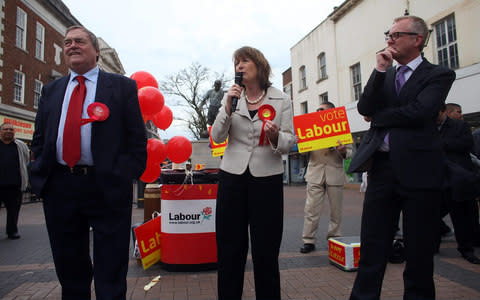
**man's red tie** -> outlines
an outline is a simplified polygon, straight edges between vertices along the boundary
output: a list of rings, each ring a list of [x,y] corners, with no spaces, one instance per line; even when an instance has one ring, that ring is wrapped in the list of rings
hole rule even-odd
[[[67,164],[68,166],[73,167],[79,160],[81,156],[80,135],[80,121],[82,116],[83,106],[86,94],[85,78],[82,76],[78,76],[75,78],[79,84],[74,89],[71,96],[65,123],[63,135],[63,159]]]

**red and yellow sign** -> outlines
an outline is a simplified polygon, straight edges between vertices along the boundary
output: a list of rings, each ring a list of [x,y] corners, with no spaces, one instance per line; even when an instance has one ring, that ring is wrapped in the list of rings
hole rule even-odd
[[[338,141],[340,140],[342,144],[352,144],[353,142],[347,117],[346,111],[344,106],[341,107],[322,111],[295,116],[294,121],[295,132],[298,138],[298,148],[299,152],[305,152],[332,147],[338,146]]]
[[[215,143],[212,138],[211,135],[211,126],[208,127],[209,134],[210,144],[212,151],[212,156],[214,157],[223,156],[224,154],[224,152],[228,142],[228,137],[224,142],[220,143]]]
[[[160,238],[161,226],[161,217],[159,216],[139,226],[134,229],[135,235],[137,241],[141,259],[144,270],[148,268],[160,260],[161,256]]]
[[[0,115],[0,125],[4,123],[9,123],[13,125],[15,132],[15,137],[21,139],[28,140],[32,140],[33,136],[34,128],[34,123],[30,121],[23,120],[16,118],[8,116]]]
[[[329,250],[329,259],[331,263],[342,269],[346,271],[353,271],[357,269],[360,257],[360,239],[357,235],[356,237],[345,237],[331,238],[328,240]]]

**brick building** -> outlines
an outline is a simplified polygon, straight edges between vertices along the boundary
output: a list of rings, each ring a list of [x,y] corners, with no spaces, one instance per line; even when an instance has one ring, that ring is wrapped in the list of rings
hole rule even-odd
[[[31,0],[0,0],[0,94],[0,124],[6,121],[12,122],[15,127],[17,137],[29,142],[32,138],[37,107],[43,85],[55,79],[68,73],[68,69],[65,64],[62,53],[63,37],[66,30],[69,26],[80,23],[70,13],[67,7],[60,0],[45,0],[41,1]]]
[[[67,74],[68,70],[63,57],[63,39],[67,28],[80,23],[71,13],[61,0],[0,0],[0,124],[7,121],[14,124],[17,137],[29,143],[32,138],[34,127],[34,122],[42,87],[49,82]],[[114,73],[125,74],[123,67],[117,54],[103,39],[99,38],[100,52],[99,67],[103,70]]]

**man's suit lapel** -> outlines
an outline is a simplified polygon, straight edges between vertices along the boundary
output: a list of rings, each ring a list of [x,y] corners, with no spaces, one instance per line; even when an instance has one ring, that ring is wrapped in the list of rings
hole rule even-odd
[[[414,71],[409,78],[405,83],[400,93],[399,97],[402,105],[406,104],[406,103],[410,97],[407,96],[410,94],[415,94],[413,95],[419,94],[417,90],[419,83],[423,82],[423,79],[427,77],[429,73],[429,69],[433,66],[424,58],[422,62]]]
[[[389,95],[389,97],[387,97],[388,105],[389,106],[396,106],[400,103],[399,102],[397,98],[395,86],[395,82],[396,68],[392,67],[387,70],[385,80],[385,88]]]
[[[109,108],[109,103],[112,97],[112,93],[113,91],[112,86],[112,82],[109,77],[108,74],[100,70],[99,73],[97,83],[97,88],[95,98],[95,102],[99,102],[104,104],[108,106]]]
[[[115,104],[111,102],[115,99],[113,99],[113,83],[108,73],[100,70],[98,76],[96,92],[95,98],[95,102],[99,102],[105,104],[109,109],[111,115],[114,110],[112,107]],[[100,122],[92,122],[92,132],[91,137],[92,153],[96,149],[96,145],[95,141],[97,136],[102,136],[100,131],[99,125],[104,125],[98,123],[108,122],[108,117],[107,120]],[[104,136],[100,138],[108,138]]]
[[[49,128],[57,130],[52,136],[57,137],[58,129],[59,124],[61,115],[64,98],[70,75],[68,75],[59,79],[58,86],[62,88],[55,88],[54,87],[52,97],[48,100],[52,102],[49,105],[51,110],[49,116],[49,121],[54,123]]]

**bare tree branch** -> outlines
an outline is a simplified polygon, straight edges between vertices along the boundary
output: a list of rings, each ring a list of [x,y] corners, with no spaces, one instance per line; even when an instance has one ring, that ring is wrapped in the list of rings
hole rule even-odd
[[[176,74],[168,75],[165,80],[160,82],[159,89],[165,94],[175,96],[179,98],[179,99],[175,105],[185,107],[190,114],[189,118],[185,119],[178,117],[175,119],[186,121],[189,129],[195,138],[199,139],[207,129],[207,108],[202,105],[202,96],[206,94],[203,89],[211,79],[210,70],[197,62],[194,62],[188,67],[181,70]],[[215,73],[216,76],[225,83],[225,76]]]

